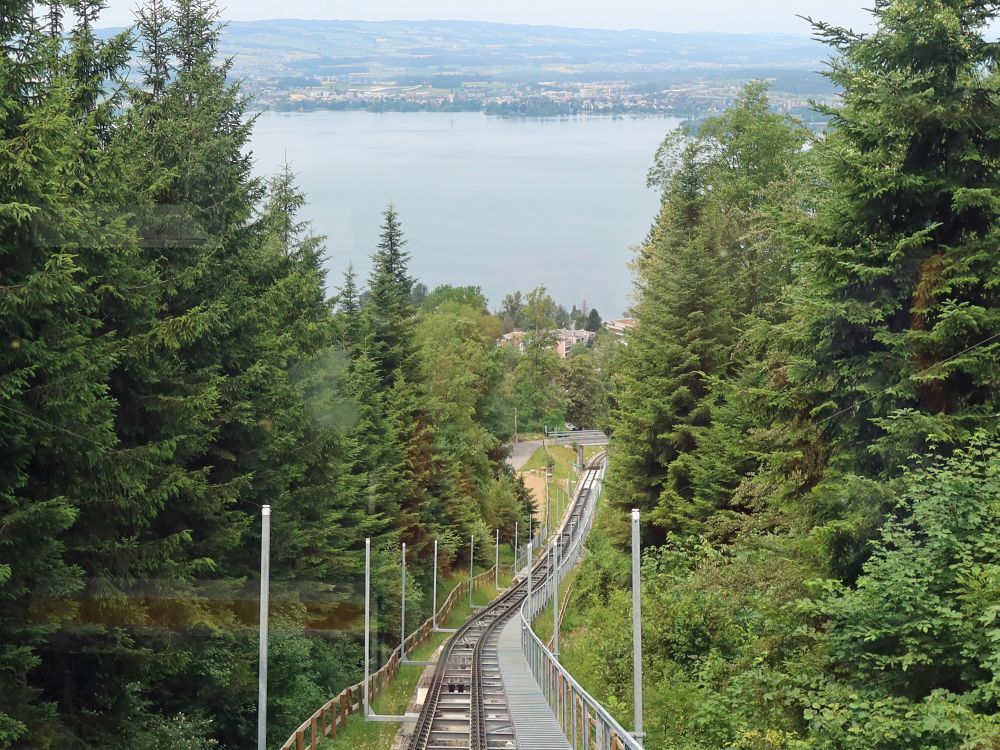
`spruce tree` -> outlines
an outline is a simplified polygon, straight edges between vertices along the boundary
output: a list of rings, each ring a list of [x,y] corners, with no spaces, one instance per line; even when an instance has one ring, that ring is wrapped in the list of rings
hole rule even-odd
[[[163,94],[171,75],[172,67],[170,49],[170,25],[172,21],[171,9],[164,0],[149,0],[138,9],[136,25],[140,48],[140,70],[142,77],[143,88],[135,93],[140,97],[146,95],[158,100]]]
[[[844,90],[843,106],[829,111],[833,128],[823,147],[830,189],[820,207],[809,282],[811,300],[809,337],[818,344],[810,380],[836,383],[815,413],[838,450],[850,456],[853,470],[877,476],[930,443],[958,444],[999,406],[996,358],[1000,343],[989,339],[1000,332],[1000,266],[997,262],[997,203],[1000,132],[996,43],[986,39],[987,26],[996,16],[996,4],[977,0],[916,0],[878,4],[875,10],[876,34],[859,34],[818,22],[815,32],[837,52],[829,77]]]
[[[398,525],[416,555],[426,549],[426,524],[433,520],[433,509],[430,502],[440,481],[434,445],[434,431],[423,402],[424,389],[420,379],[414,339],[415,309],[410,302],[413,283],[408,267],[410,258],[397,212],[391,205],[386,209],[378,247],[373,255],[368,298],[364,311],[365,348],[375,363],[381,384],[389,461],[387,468],[394,473],[399,498]]]
[[[763,302],[773,301],[789,271],[790,249],[779,244],[771,215],[782,205],[805,137],[798,125],[770,112],[764,85],[748,84],[733,109],[704,123],[696,135],[675,132],[664,141],[649,176],[650,185],[663,189],[664,199],[659,218],[636,260],[638,325],[618,360],[615,374],[616,404],[612,417],[616,448],[609,479],[618,506],[652,511],[651,542],[663,538],[664,532],[700,532],[715,506],[698,493],[692,477],[692,457],[698,446],[698,434],[711,423],[710,399],[713,380],[731,375],[731,351],[744,318]]]
[[[63,33],[63,21],[65,13],[64,3],[57,0],[51,0],[48,4],[49,8],[47,21],[49,25],[47,29],[50,36],[54,39],[60,39]]]
[[[698,212],[688,201],[700,202],[699,194],[685,195],[679,188],[694,179],[696,148],[688,148],[677,178],[678,194],[665,207],[651,245],[644,250],[641,300],[637,309],[638,325],[630,334],[628,346],[621,354],[615,376],[617,404],[613,419],[615,456],[609,481],[615,489],[615,503],[621,507],[652,511],[656,527],[676,531],[691,531],[689,517],[701,515],[687,506],[691,500],[689,481],[676,460],[694,447],[692,428],[704,423],[706,415],[702,401],[707,394],[706,374],[716,373],[724,366],[726,348],[731,341],[732,306],[731,289],[717,270],[721,262],[713,246],[697,236],[698,226],[684,221],[689,211]]]
[[[484,515],[505,518],[503,481],[493,482],[499,442],[482,427],[500,379],[495,347],[479,301],[475,332],[454,333],[455,356],[477,357],[476,377],[440,435],[427,396],[429,378],[414,331],[413,290],[397,216],[390,210],[373,271],[371,301],[362,307],[352,274],[347,277],[336,317],[324,291],[322,242],[300,218],[305,200],[287,167],[265,186],[252,177],[247,145],[252,123],[241,88],[228,80],[231,64],[218,60],[219,18],[208,0],[149,1],[139,14],[141,77],[133,86],[122,81],[131,50],[127,34],[105,39],[96,34],[102,2],[84,0],[66,38],[52,39],[52,18],[35,17],[31,3],[15,2],[0,15],[0,313],[5,337],[0,348],[0,410],[4,412],[0,482],[0,746],[149,747],[158,745],[246,747],[253,727],[256,644],[245,634],[255,611],[259,505],[274,506],[272,575],[277,585],[304,584],[323,601],[300,601],[274,608],[272,743],[287,735],[303,710],[354,681],[355,648],[324,635],[305,637],[305,628],[331,619],[350,593],[328,585],[360,571],[360,541],[372,535],[378,548],[468,529]],[[380,575],[380,595],[393,595],[388,575]]]
[[[357,285],[357,277],[352,265],[350,264],[343,277],[343,284],[339,291],[336,321],[338,340],[341,350],[350,355],[356,354],[365,339],[363,331],[363,321]]]
[[[371,334],[370,344],[373,355],[377,358],[383,380],[388,386],[396,373],[412,376],[414,367],[411,337],[414,310],[409,300],[413,281],[408,274],[409,255],[397,212],[391,204],[386,210],[377,249],[372,258],[372,269],[369,281],[369,297],[366,307],[366,317]]]
[[[45,699],[38,684],[39,648],[49,642],[62,623],[75,616],[72,600],[83,585],[81,571],[66,558],[65,534],[75,523],[81,506],[92,500],[92,473],[113,443],[111,428],[113,409],[102,386],[113,362],[110,347],[98,338],[97,298],[87,284],[87,270],[78,248],[82,238],[97,233],[91,218],[60,176],[73,168],[69,156],[83,139],[78,122],[70,115],[71,83],[53,71],[58,53],[36,21],[31,2],[12,2],[0,16],[0,214],[0,328],[4,331],[0,355],[0,409],[3,421],[0,458],[0,747],[47,742],[58,730],[53,703]],[[32,603],[46,599],[53,604],[44,612],[32,613]]]
[[[102,323],[120,342],[106,388],[117,405],[115,426],[122,459],[109,465],[98,495],[104,502],[87,508],[69,537],[71,557],[93,581],[86,597],[95,607],[92,626],[63,637],[60,649],[49,653],[45,666],[73,735],[88,746],[140,742],[158,726],[151,700],[163,711],[191,711],[183,690],[156,688],[178,683],[192,655],[210,646],[230,648],[233,672],[248,671],[251,662],[220,635],[199,638],[187,629],[193,621],[221,628],[232,625],[230,612],[205,617],[206,605],[198,580],[222,573],[246,523],[231,504],[250,484],[248,474],[237,466],[226,442],[235,430],[240,361],[226,339],[248,306],[240,298],[256,297],[248,285],[248,271],[234,261],[250,243],[249,222],[256,193],[241,149],[248,130],[242,121],[240,97],[209,62],[215,50],[206,50],[199,65],[170,82],[159,99],[135,95],[122,128],[104,128],[104,118],[123,109],[101,93],[111,68],[104,62],[117,47],[95,43],[90,29],[99,5],[95,3],[72,35],[68,69],[75,75],[73,111],[94,126],[96,144],[107,143],[108,159],[94,168],[94,177],[104,173],[129,193],[107,203],[133,207],[143,244],[119,270],[102,267]],[[203,678],[198,703],[210,711],[223,688]],[[173,640],[174,661],[163,657],[176,628],[191,638]],[[150,602],[169,599],[185,603],[168,612]],[[121,158],[127,169],[112,171],[110,158]],[[231,704],[215,713],[240,718]]]

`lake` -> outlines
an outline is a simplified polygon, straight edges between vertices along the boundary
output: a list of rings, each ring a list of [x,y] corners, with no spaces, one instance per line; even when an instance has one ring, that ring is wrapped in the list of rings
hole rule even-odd
[[[263,175],[276,171],[287,157],[310,201],[306,214],[317,232],[327,236],[331,288],[339,287],[345,267],[352,262],[362,279],[367,278],[370,256],[377,240],[382,211],[391,202],[397,207],[409,244],[412,274],[432,288],[440,284],[481,286],[495,309],[505,294],[544,284],[566,308],[586,302],[608,318],[620,316],[631,301],[630,249],[644,239],[659,205],[659,196],[645,187],[645,177],[660,141],[680,121],[666,118],[625,119],[595,118],[537,120],[492,118],[479,113],[411,113],[319,112],[311,113],[263,113],[258,120],[252,142],[258,172]]]

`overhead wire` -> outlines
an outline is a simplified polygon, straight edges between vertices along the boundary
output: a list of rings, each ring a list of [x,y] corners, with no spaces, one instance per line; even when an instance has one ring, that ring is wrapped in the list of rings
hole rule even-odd
[[[919,371],[908,376],[897,383],[895,387],[914,379],[922,376],[967,354],[1000,338],[1000,331],[979,342],[943,360],[937,362]],[[853,410],[877,398],[881,394],[875,394],[864,399],[855,402],[818,422],[816,426],[821,426],[827,422]]]

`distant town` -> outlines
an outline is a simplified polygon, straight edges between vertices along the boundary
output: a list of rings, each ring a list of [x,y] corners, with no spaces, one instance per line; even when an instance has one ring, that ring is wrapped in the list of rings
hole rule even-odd
[[[545,116],[612,115],[632,116],[649,115],[696,117],[723,111],[732,105],[744,81],[693,80],[660,88],[621,80],[593,82],[542,81],[534,83],[469,82],[458,76],[436,76],[428,81],[400,83],[395,81],[355,84],[349,78],[323,77],[291,84],[279,77],[248,79],[258,107],[280,111],[357,110],[381,112],[398,111],[482,112],[492,115],[522,117]],[[775,92],[774,105],[785,113],[809,118],[812,114],[812,103],[816,98]]]
[[[578,329],[575,323],[569,322],[569,327],[559,328],[549,332],[550,343],[547,348],[553,351],[562,359],[567,359],[573,354],[577,347],[592,347],[598,332],[585,329]],[[637,321],[633,317],[624,319],[604,321],[602,325],[603,329],[623,344],[627,344],[627,334],[635,328]],[[527,331],[517,329],[503,335],[497,345],[512,347],[523,353],[526,349],[526,337],[530,335]]]
[[[819,122],[812,103],[833,103],[837,88],[819,72],[828,51],[805,33],[801,36],[766,34],[677,34],[636,30],[613,31],[446,21],[320,21],[285,19],[229,23],[223,31],[220,53],[232,62],[232,72],[259,109],[286,111],[332,110],[482,112],[498,116],[533,117],[592,115],[619,116],[665,115],[695,118],[719,113],[732,105],[740,89],[750,80],[763,79],[771,84],[771,99],[778,110]]]

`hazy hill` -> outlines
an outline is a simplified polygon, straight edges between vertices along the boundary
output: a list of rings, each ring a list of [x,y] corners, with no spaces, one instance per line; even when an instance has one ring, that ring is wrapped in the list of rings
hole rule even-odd
[[[807,37],[762,34],[666,33],[635,30],[617,31],[456,21],[391,21],[387,22],[290,20],[282,19],[252,22],[230,22],[224,35],[223,52],[236,58],[237,69],[261,75],[329,75],[402,73],[465,72],[508,80],[550,78],[607,78],[609,74],[638,80],[695,68],[705,71],[748,67],[769,69],[816,70],[827,53],[825,48]]]

